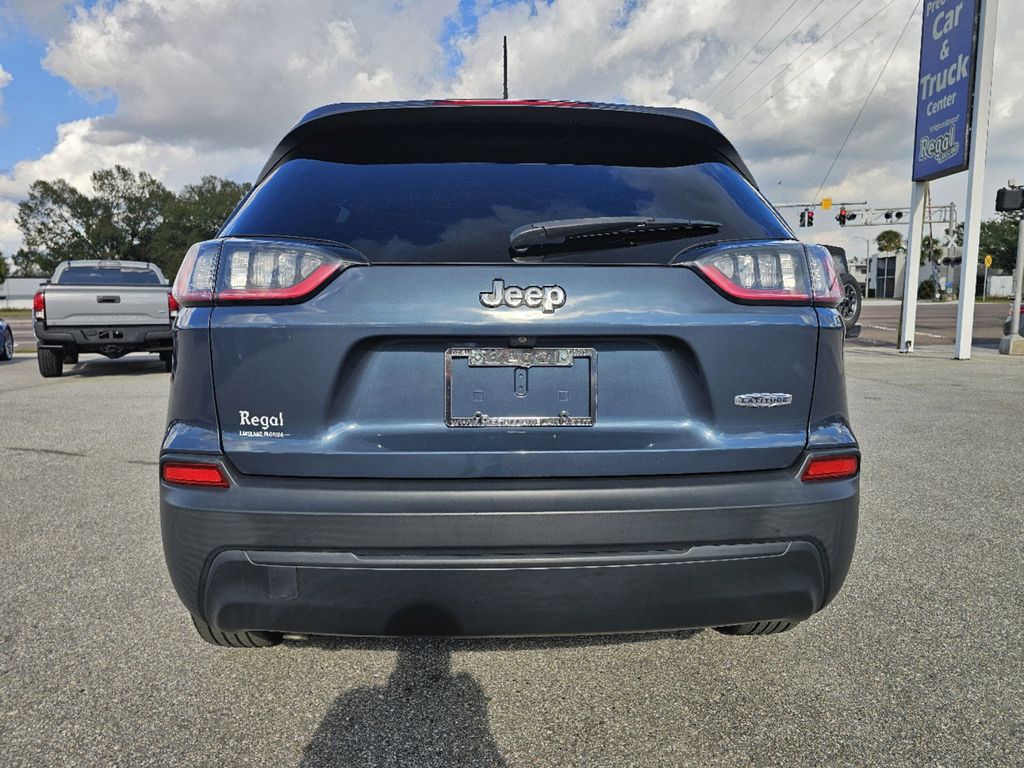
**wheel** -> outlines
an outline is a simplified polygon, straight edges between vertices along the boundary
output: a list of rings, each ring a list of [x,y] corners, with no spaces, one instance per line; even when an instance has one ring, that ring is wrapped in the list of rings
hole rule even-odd
[[[214,629],[200,619],[193,615],[192,620],[196,630],[202,639],[211,644],[221,647],[244,648],[257,648],[274,646],[280,643],[282,638],[280,633],[259,631],[223,632]]]
[[[843,298],[837,308],[847,328],[853,327],[857,322],[861,313],[862,304],[860,286],[852,275],[845,273],[840,276],[842,284]]]
[[[70,347],[65,349],[64,354],[64,364],[77,364],[79,361],[79,354],[76,347]]]
[[[171,372],[173,363],[173,355],[171,351],[165,351],[159,353],[160,360],[164,363],[166,373],[167,372]]]
[[[38,367],[41,374],[44,378],[59,377],[62,375],[62,371],[64,358],[63,350],[49,349],[42,348],[37,350],[37,357]]]
[[[14,344],[13,333],[9,327],[5,329],[2,347],[0,345],[0,360],[9,360],[13,358],[14,352]]]
[[[794,621],[780,620],[776,620],[719,627],[714,628],[719,632],[728,635],[766,635],[775,634],[787,631],[796,626],[800,622]]]

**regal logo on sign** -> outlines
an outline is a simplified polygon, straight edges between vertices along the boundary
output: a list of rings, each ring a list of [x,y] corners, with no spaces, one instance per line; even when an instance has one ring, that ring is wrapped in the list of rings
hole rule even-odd
[[[917,97],[914,167],[913,181],[928,181],[967,169],[969,161],[969,128],[976,67],[975,30],[981,0],[926,0],[923,17],[922,42]]]

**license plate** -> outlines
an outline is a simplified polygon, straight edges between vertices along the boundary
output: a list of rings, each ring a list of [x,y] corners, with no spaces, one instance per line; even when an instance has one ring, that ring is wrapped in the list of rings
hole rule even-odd
[[[449,427],[481,428],[492,427],[589,427],[595,423],[597,396],[596,370],[597,354],[593,348],[452,348],[445,352],[446,391],[445,420]]]

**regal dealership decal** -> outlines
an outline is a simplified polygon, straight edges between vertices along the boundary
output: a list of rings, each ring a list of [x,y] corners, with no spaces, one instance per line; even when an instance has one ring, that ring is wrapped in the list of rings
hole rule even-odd
[[[928,181],[967,169],[969,159],[969,134],[976,66],[976,22],[980,0],[926,0],[924,9],[920,66],[918,82],[914,167],[914,181]]]

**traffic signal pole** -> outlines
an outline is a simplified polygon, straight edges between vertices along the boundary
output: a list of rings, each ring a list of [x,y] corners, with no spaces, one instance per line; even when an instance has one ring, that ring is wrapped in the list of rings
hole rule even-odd
[[[981,219],[983,212],[984,175],[987,150],[998,0],[982,0],[977,44],[978,50],[978,70],[973,109],[969,158],[968,187],[962,257],[954,359],[970,360],[973,331]]]
[[[914,182],[910,206],[910,216],[904,286],[898,348],[900,353],[913,353],[917,309],[921,251],[925,213],[925,202],[928,195],[928,182]]]

